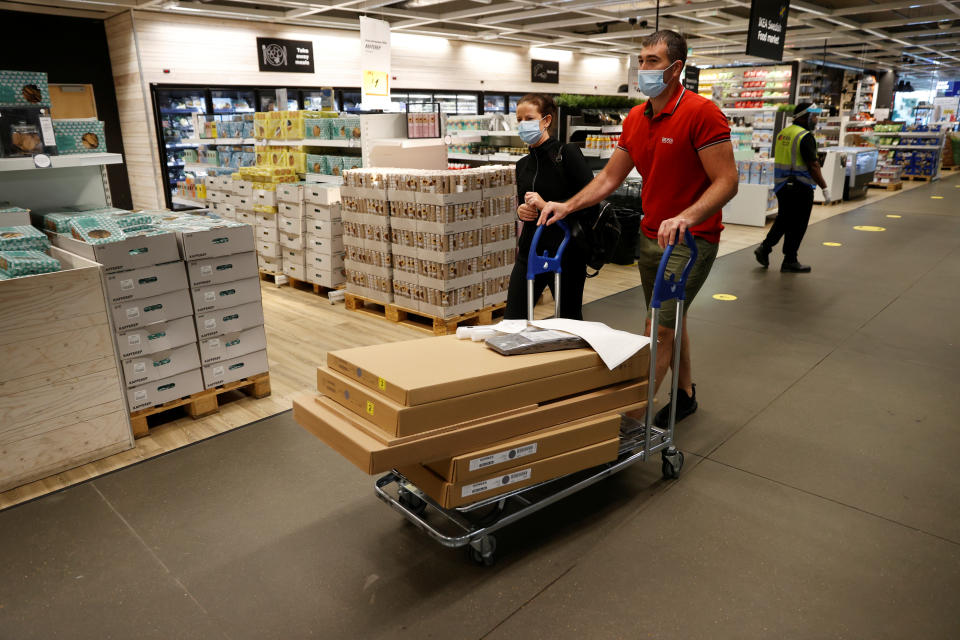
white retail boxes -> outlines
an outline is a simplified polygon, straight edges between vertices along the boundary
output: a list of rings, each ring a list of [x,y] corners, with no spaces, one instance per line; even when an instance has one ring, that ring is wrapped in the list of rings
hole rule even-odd
[[[260,289],[260,277],[255,277],[246,279],[204,286],[192,287],[193,306],[197,314],[220,310],[253,302],[261,304]]]
[[[283,216],[290,218],[303,218],[305,214],[305,204],[302,202],[292,202],[280,201],[278,204],[278,213]]]
[[[344,253],[340,253],[328,254],[324,252],[305,251],[305,266],[323,271],[329,271],[335,269],[340,269],[344,267]]]
[[[128,403],[131,411],[147,408],[199,392],[205,389],[201,369],[195,369],[177,375],[152,382],[127,390]]]
[[[261,254],[257,254],[257,262],[259,269],[276,274],[282,272],[282,257],[271,257]]]
[[[282,250],[290,249],[301,250],[305,249],[305,236],[299,233],[280,232],[279,235],[280,244],[283,249]]]
[[[262,226],[258,225],[256,228],[256,239],[257,243],[265,242],[274,244],[279,243],[279,233],[275,224],[271,226]]]
[[[281,183],[277,185],[276,193],[278,201],[285,203],[303,203],[305,195],[305,187],[304,183]]]
[[[335,288],[345,283],[346,279],[346,273],[344,267],[335,268],[328,270],[315,268],[308,264],[305,268],[306,272],[306,279],[308,282],[329,288]]]
[[[255,189],[253,192],[254,204],[266,206],[277,206],[278,200],[276,190]]]
[[[187,263],[187,272],[189,280],[191,286],[200,286],[209,285],[249,278],[258,277],[258,263],[256,254],[252,252],[236,254],[200,260],[194,260]]]
[[[256,352],[233,358],[202,367],[204,385],[207,389],[226,384],[268,371],[267,353],[264,349]]]
[[[306,220],[301,217],[289,217],[281,213],[277,218],[277,228],[282,233],[300,235],[304,234],[306,230]]]
[[[340,220],[342,217],[342,209],[340,204],[336,203],[328,205],[323,205],[308,203],[304,205],[304,217],[310,220],[318,220],[327,221]]]
[[[235,220],[240,223],[246,224],[252,227],[256,226],[256,215],[253,211],[243,210],[234,207],[235,211]]]
[[[307,281],[307,272],[304,262],[291,262],[284,258],[282,268],[282,273],[293,279],[301,281]]]
[[[255,247],[254,242],[253,228],[246,224],[224,223],[224,225],[196,231],[179,231],[175,233],[184,260],[193,260],[216,257],[253,251]]]
[[[339,236],[331,238],[309,232],[304,235],[304,248],[309,252],[319,253],[329,255],[342,254],[345,250],[343,237]]]
[[[121,359],[125,359],[148,355],[172,349],[196,342],[197,338],[194,316],[187,316],[170,321],[156,323],[140,328],[118,333],[117,338],[118,355]]]
[[[281,251],[282,248],[279,242],[257,241],[256,246],[256,250],[259,255],[271,258],[280,258],[282,254]]]
[[[110,308],[116,330],[118,333],[140,328],[158,322],[166,322],[194,314],[189,289],[182,289],[153,297],[111,304]]]
[[[198,313],[195,318],[198,339],[202,340],[230,333],[238,332],[264,324],[264,317],[261,303],[259,301],[220,310]]]
[[[126,271],[176,261],[181,258],[176,237],[173,233],[163,233],[161,234],[129,237],[121,241],[98,245],[92,245],[63,234],[52,234],[52,241],[55,246],[101,264],[107,274],[119,271]]]
[[[249,196],[252,198],[254,191],[252,182],[246,181],[234,181],[234,187],[233,192],[240,196]],[[251,208],[254,203],[250,200]]]
[[[128,271],[112,273],[105,276],[105,281],[109,303],[119,303],[131,300],[158,296],[167,293],[187,288],[187,279],[182,260],[159,265],[154,265]]]
[[[238,357],[266,349],[266,336],[264,327],[261,325],[244,330],[200,341],[199,345],[200,363],[205,366],[213,363]]]
[[[335,238],[343,235],[344,231],[343,221],[337,219],[329,221],[311,218],[306,219],[305,230],[306,233],[327,238]],[[380,216],[381,219],[386,220],[384,216]]]
[[[305,252],[303,249],[284,247],[282,250],[282,258],[285,266],[289,263],[297,264],[301,266],[305,265]]]
[[[278,213],[258,212],[255,213],[256,225],[265,228],[278,228]]]
[[[340,200],[340,188],[327,184],[306,184],[304,187],[304,202],[309,203],[323,205],[328,205],[336,203]]]
[[[124,360],[122,364],[127,387],[131,388],[200,368],[200,363],[196,342],[168,350]]]

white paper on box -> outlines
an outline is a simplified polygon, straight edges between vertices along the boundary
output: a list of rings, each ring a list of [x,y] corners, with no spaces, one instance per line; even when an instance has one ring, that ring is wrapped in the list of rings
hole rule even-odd
[[[527,445],[520,447],[473,459],[469,461],[469,470],[474,471],[535,454],[538,448],[537,443],[532,443]]]
[[[484,480],[464,486],[461,493],[462,498],[480,494],[493,489],[528,480],[532,475],[532,469],[528,468],[521,471],[514,472],[509,474]]]
[[[320,204],[331,204],[340,201],[340,191],[339,187],[326,185],[314,184],[309,184],[304,186],[304,200],[309,203]]]

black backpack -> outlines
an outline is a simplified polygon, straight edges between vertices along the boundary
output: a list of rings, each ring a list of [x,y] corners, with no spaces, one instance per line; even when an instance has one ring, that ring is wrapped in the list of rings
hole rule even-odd
[[[576,247],[583,256],[588,267],[594,270],[592,274],[588,272],[586,277],[591,278],[596,276],[604,265],[611,262],[617,251],[620,241],[622,229],[614,208],[609,202],[603,201],[597,206],[583,211],[578,215],[567,219],[573,241]],[[563,145],[552,159],[563,171],[566,178],[566,167],[563,162]]]

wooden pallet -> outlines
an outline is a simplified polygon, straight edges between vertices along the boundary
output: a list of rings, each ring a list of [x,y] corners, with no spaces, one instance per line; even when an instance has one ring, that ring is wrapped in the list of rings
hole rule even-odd
[[[310,292],[311,290],[314,294],[329,298],[330,291],[331,292],[346,288],[345,285],[340,285],[336,287],[328,287],[307,281],[297,279],[288,275],[287,278],[289,284],[292,288]]]
[[[411,310],[389,303],[381,302],[346,292],[345,297],[345,305],[348,310],[356,311],[430,332],[436,335],[446,335],[455,334],[457,327],[466,326],[492,324],[495,317],[501,317],[507,303],[501,303],[472,312],[449,318],[439,318],[417,311]]]
[[[943,165],[941,166],[941,170],[944,171],[960,171],[960,164],[956,165],[949,165],[951,166]]]
[[[871,182],[868,186],[872,188],[883,189],[890,191],[895,191],[900,190],[904,187],[902,182],[890,183],[877,183]]]
[[[268,397],[271,393],[269,373],[263,373],[234,382],[200,392],[153,407],[136,411],[129,414],[135,439],[148,434],[148,418],[182,406],[186,407],[187,412],[192,418],[196,419],[219,412],[219,399],[222,394],[235,390],[242,390],[250,396],[257,399]]]
[[[933,180],[933,177],[927,176],[905,175],[907,176],[902,176],[902,180],[911,180],[916,181],[929,182]]]
[[[260,269],[259,272],[260,280],[270,282],[279,287],[286,283],[283,279],[289,280],[289,277],[282,273],[273,272],[268,270]]]

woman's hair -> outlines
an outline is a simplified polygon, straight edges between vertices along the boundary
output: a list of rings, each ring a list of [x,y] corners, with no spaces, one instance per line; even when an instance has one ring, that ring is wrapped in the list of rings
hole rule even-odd
[[[533,104],[542,117],[551,116],[551,122],[548,130],[555,131],[557,124],[557,106],[553,98],[545,94],[539,93],[531,93],[523,96],[518,103],[518,105],[525,103]]]

